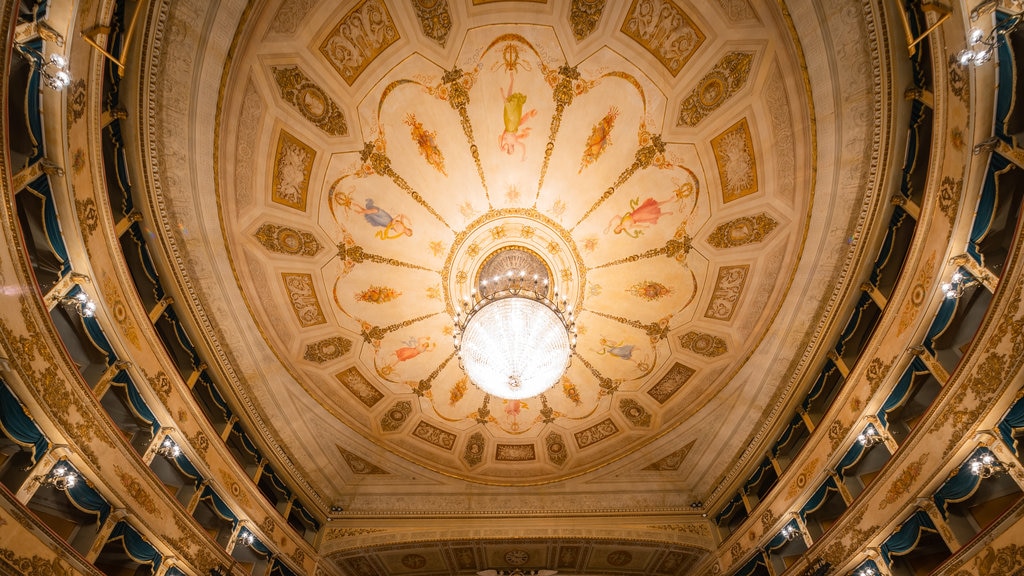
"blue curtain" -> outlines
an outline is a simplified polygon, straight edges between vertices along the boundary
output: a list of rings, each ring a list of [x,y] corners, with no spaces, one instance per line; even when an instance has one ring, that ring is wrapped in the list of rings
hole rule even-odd
[[[809,410],[814,401],[821,395],[825,388],[825,384],[828,380],[829,376],[833,370],[837,370],[835,363],[831,360],[827,360],[819,376],[809,391],[802,405],[805,410]]]
[[[251,441],[245,432],[240,427],[236,425],[232,433],[237,434],[244,449],[249,453],[254,456],[257,461],[262,461],[262,456],[257,447]]]
[[[203,490],[200,496],[200,500],[209,499],[216,513],[222,518],[231,522],[233,527],[238,522],[238,518],[227,505],[208,484]]]
[[[187,457],[182,453],[173,459],[175,466],[186,476],[193,480],[194,484],[197,488],[204,480],[200,472],[195,468]]]
[[[735,510],[737,506],[743,507],[742,497],[738,492],[725,506],[715,518],[716,523],[719,524],[726,518],[730,516]]]
[[[924,338],[923,345],[930,353],[935,354],[934,344],[934,340],[942,335],[948,328],[955,316],[960,299],[958,298],[947,298],[943,297],[941,304]],[[956,271],[964,276],[963,284],[975,279],[966,269],[958,267]]]
[[[799,511],[799,515],[804,522],[806,519],[807,515],[819,509],[826,501],[830,492],[838,492],[839,490],[835,478],[830,475],[817,490],[813,493],[809,499]]]
[[[106,337],[96,317],[87,317],[83,316],[81,319],[86,332],[93,345],[99,350],[105,353],[107,358],[106,362],[108,367],[117,361],[117,355],[109,341]],[[83,291],[77,286],[67,293],[69,297],[73,297]]]
[[[892,564],[891,556],[905,554],[914,549],[925,531],[938,532],[925,511],[919,510],[911,516],[881,545],[880,550],[882,557],[887,564]]]
[[[998,43],[997,51],[999,65],[997,69],[998,83],[997,98],[995,110],[995,134],[1006,141],[1011,142],[1011,137],[1005,131],[1005,126],[1011,111],[1011,106],[1015,99],[1015,72],[1016,68],[1014,55],[1007,41]],[[1007,13],[997,10],[995,14],[997,26],[1010,17]]]
[[[912,101],[909,126],[909,132],[907,146],[907,152],[901,182],[901,194],[906,197],[911,197],[913,194],[911,183],[911,176],[918,161],[919,135],[919,128],[924,116],[924,103],[916,99]]]
[[[134,414],[143,421],[151,425],[151,435],[156,436],[162,426],[160,424],[140,394],[136,386],[127,371],[121,369],[112,379],[113,384],[124,388],[131,408]]]
[[[135,561],[141,564],[152,564],[154,573],[158,570],[163,556],[131,526],[126,522],[122,520],[114,528],[107,543],[116,541],[120,539],[126,553]]]
[[[62,459],[55,464],[54,468],[62,466],[76,473],[79,479],[72,488],[68,488],[65,492],[70,502],[77,508],[85,512],[97,515],[97,523],[104,523],[111,510],[111,506],[98,492],[89,485],[84,476],[67,461]]]
[[[165,293],[159,281],[159,275],[152,260],[152,257],[148,249],[140,224],[136,222],[131,225],[129,229],[129,233],[137,245],[140,259],[145,273],[147,277],[153,285],[153,292],[156,300],[162,299]],[[139,278],[134,278],[138,285]]]
[[[285,499],[292,497],[288,486],[283,481],[281,477],[275,472],[271,466],[268,465],[263,468],[263,477],[268,477],[272,484],[278,491],[284,495]]]
[[[197,386],[201,383],[207,388],[213,401],[221,411],[226,420],[231,420],[232,413],[227,403],[220,394],[212,380],[205,371],[200,374]]]
[[[759,567],[763,568],[762,572],[767,571],[767,561],[762,553],[758,552],[754,557],[740,568],[733,576],[751,576],[757,574]]]
[[[254,535],[252,542],[249,546],[254,552],[268,557],[272,554],[270,549]],[[253,534],[248,529],[244,528],[238,532],[240,537],[246,534]]]
[[[781,531],[773,537],[765,546],[765,551],[770,554],[773,552],[782,548],[790,542]],[[799,527],[795,519],[789,522],[784,526],[798,531]]]
[[[888,413],[903,405],[908,398],[911,386],[915,375],[929,372],[927,367],[919,357],[914,357],[910,364],[884,402],[877,415],[883,426],[888,427]]]
[[[120,120],[116,119],[109,124],[107,128],[110,132],[111,139],[114,145],[114,165],[116,173],[116,180],[121,192],[122,204],[120,207],[122,215],[129,215],[133,208],[133,203],[131,191],[130,177],[128,171],[127,156],[122,135],[121,124]]]
[[[994,457],[991,451],[984,447],[979,447],[960,467],[955,474],[946,481],[933,496],[934,501],[943,518],[947,518],[947,507],[949,503],[961,502],[975,493],[981,482],[981,477],[971,472],[970,467],[971,461],[987,455]]]
[[[889,260],[892,254],[892,250],[896,234],[899,228],[907,214],[901,207],[896,206],[890,220],[888,229],[882,245],[873,267],[870,279],[872,284],[877,287],[881,274]]]
[[[970,239],[967,246],[967,251],[977,262],[982,263],[982,256],[977,246],[986,236],[991,225],[995,209],[997,194],[997,186],[996,177],[998,173],[1003,171],[1012,165],[1010,161],[994,151],[990,156],[988,170],[983,185],[970,235]],[[1012,90],[1012,84],[1006,88]],[[997,127],[1001,124],[997,120]],[[1000,66],[1001,71],[1004,66]]]
[[[174,328],[175,334],[178,341],[189,354],[191,358],[192,368],[196,369],[202,364],[202,360],[187,333],[184,327],[179,320],[173,308],[169,307],[164,310],[164,315],[171,323]]]
[[[844,352],[846,343],[856,332],[864,308],[872,303],[870,296],[866,293],[861,295],[860,299],[852,314],[852,315],[838,341],[835,348],[836,353],[841,356]]]
[[[878,566],[874,561],[869,559],[861,564],[854,570],[853,574],[859,574],[862,570],[870,568],[876,574],[880,573]]]
[[[40,160],[45,156],[41,110],[41,94],[40,85],[41,77],[40,70],[42,62],[34,56],[29,56],[34,62],[27,84],[26,99],[27,122],[34,145],[34,150],[28,161],[30,165]],[[42,54],[43,48],[42,38],[39,38],[25,43],[29,47]]]
[[[1021,455],[1017,441],[1014,435],[1015,431],[1024,428],[1024,397],[1020,397],[1012,406],[1008,413],[998,424],[998,429],[1003,440],[1019,458]]]
[[[48,243],[52,252],[63,264],[60,273],[62,277],[71,271],[71,264],[64,241],[56,208],[53,198],[48,176],[44,173],[28,184],[27,188],[41,195],[44,199],[43,222],[47,237]]]
[[[272,564],[269,572],[270,576],[297,576],[297,574],[285,565],[279,558],[275,558]]]
[[[751,476],[743,486],[743,491],[747,493],[759,482],[760,482],[766,472],[773,469],[771,461],[769,458],[765,458],[757,469],[755,469]]]
[[[31,461],[34,465],[38,458],[45,454],[49,446],[48,440],[32,419],[18,399],[10,389],[5,381],[0,377],[0,430],[13,441],[26,448],[33,448]]]
[[[292,510],[302,516],[312,527],[314,531],[319,531],[320,525],[316,518],[302,505],[300,501],[297,500],[293,502]]]
[[[165,573],[166,576],[187,576],[186,574],[175,567],[170,567]]]
[[[858,463],[862,457],[867,452],[864,445],[857,441],[856,440],[837,465],[835,469],[840,479],[844,479],[845,477],[846,471]]]
[[[771,452],[773,456],[777,456],[788,443],[794,438],[801,427],[805,425],[803,418],[798,413],[791,421],[789,425],[784,431],[772,448]]]

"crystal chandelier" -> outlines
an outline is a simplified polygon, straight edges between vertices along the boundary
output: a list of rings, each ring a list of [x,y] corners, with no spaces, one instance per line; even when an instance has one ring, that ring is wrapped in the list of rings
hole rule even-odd
[[[480,282],[479,287],[463,299],[454,319],[454,345],[462,367],[474,384],[490,395],[506,399],[523,399],[541,394],[558,382],[569,365],[576,343],[576,330],[573,310],[566,296],[560,296],[557,287],[552,290],[553,298],[547,297],[551,288],[547,279],[535,274],[528,277],[525,270],[508,270],[504,274]]]

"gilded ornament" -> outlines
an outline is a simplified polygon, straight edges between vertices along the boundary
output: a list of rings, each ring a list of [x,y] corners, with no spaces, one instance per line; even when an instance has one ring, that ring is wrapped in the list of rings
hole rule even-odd
[[[396,431],[403,426],[412,410],[411,402],[402,400],[395,403],[381,418],[381,427],[384,432],[392,432]]]
[[[719,107],[743,87],[749,75],[753,59],[753,52],[729,52],[698,83],[696,87],[686,96],[681,104],[676,126],[695,126]]]
[[[329,136],[346,136],[348,132],[347,122],[342,111],[333,99],[297,66],[290,67],[276,67],[272,68],[282,99],[289,103],[306,119]]]
[[[954,224],[960,202],[964,182],[962,178],[955,178],[948,176],[944,176],[940,184],[938,203],[941,211],[946,216],[950,226]]]
[[[482,462],[483,457],[486,447],[486,443],[482,432],[474,432],[468,439],[463,451],[463,459],[470,467],[474,467]]]
[[[754,216],[744,216],[719,225],[710,234],[707,239],[708,244],[714,247],[722,249],[732,248],[763,241],[778,225],[777,221],[767,214],[763,212]]]
[[[560,466],[565,463],[568,456],[562,435],[551,431],[545,438],[545,448],[548,459],[555,465]]]
[[[303,359],[320,364],[342,357],[350,351],[352,347],[352,341],[346,338],[339,336],[334,336],[307,345],[303,355]]]
[[[497,444],[495,452],[495,461],[514,462],[531,461],[536,460],[535,446],[532,444]]]
[[[677,362],[665,376],[650,388],[646,393],[661,404],[665,404],[695,373],[694,369]]]
[[[359,475],[386,475],[390,473],[353,453],[343,448],[339,445],[337,447],[342,456],[352,473]]]
[[[353,367],[337,374],[336,377],[342,385],[368,408],[372,408],[378,402],[384,398],[384,394],[371,384],[357,369]],[[382,427],[387,421],[391,426],[391,423],[401,423],[408,412],[407,409],[404,414],[399,414],[398,418],[387,419],[387,415],[382,421]],[[396,426],[390,430],[392,431],[398,427]],[[391,410],[396,410],[397,406]]]
[[[635,427],[649,427],[652,420],[652,414],[638,402],[631,398],[624,398],[619,401],[618,408],[624,417]]]
[[[270,251],[290,255],[315,256],[321,249],[321,245],[314,234],[289,227],[264,222],[257,230],[254,235],[259,242]]]
[[[347,13],[338,23],[320,46],[320,52],[335,69],[350,87],[362,71],[381,53],[400,38],[398,29],[391,17],[383,0],[362,0]]]
[[[735,266],[724,266],[719,269],[714,289],[705,314],[706,318],[718,320],[730,320],[743,290],[751,265],[737,265]]]
[[[67,100],[67,125],[69,129],[79,120],[84,116],[87,104],[86,84],[84,79],[79,78],[72,82],[70,86],[66,89],[68,95]]]
[[[412,432],[412,436],[422,440],[442,449],[450,451],[453,449],[457,436],[450,432],[441,429],[421,419]]]
[[[691,441],[683,447],[676,450],[664,457],[644,467],[643,470],[648,471],[677,471],[694,445],[695,441]]]
[[[278,138],[272,183],[271,201],[301,211],[305,211],[310,175],[316,154],[315,150],[287,132],[282,130]]]
[[[726,343],[722,338],[702,332],[691,331],[687,333],[679,336],[679,343],[681,347],[685,349],[706,357],[711,358],[719,356],[727,352],[727,347]]]
[[[313,278],[311,274],[297,273],[282,273],[281,277],[290,302],[301,326],[308,327],[323,324],[327,321],[324,315],[315,291]]]
[[[452,26],[452,17],[447,0],[411,0],[424,35],[433,40],[443,47],[445,45]]]
[[[77,215],[82,226],[89,234],[93,234],[98,229],[98,214],[95,201],[91,198],[87,198],[83,200],[76,199],[75,203]]]
[[[573,34],[577,41],[581,41],[590,35],[596,28],[599,22],[606,4],[606,0],[572,0],[569,17],[571,27]]]
[[[744,118],[710,141],[721,181],[723,202],[728,203],[757,192],[758,185],[756,159],[747,119]]]
[[[641,45],[669,70],[675,77],[705,40],[705,36],[688,15],[683,12],[672,0],[633,0],[620,30]]]
[[[577,432],[573,435],[577,445],[581,449],[586,448],[602,441],[618,433],[619,429],[611,419],[607,418],[583,430]]]

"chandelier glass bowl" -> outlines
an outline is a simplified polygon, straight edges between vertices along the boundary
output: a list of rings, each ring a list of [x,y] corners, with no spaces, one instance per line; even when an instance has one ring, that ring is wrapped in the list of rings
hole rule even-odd
[[[508,271],[505,275],[481,282],[480,288],[462,301],[462,309],[456,312],[454,342],[460,363],[472,382],[485,392],[496,397],[515,400],[536,396],[546,391],[559,381],[570,363],[576,340],[576,333],[573,312],[566,299],[559,300],[557,289],[552,300],[547,297],[548,282],[539,283],[537,275],[528,280],[523,272]]]

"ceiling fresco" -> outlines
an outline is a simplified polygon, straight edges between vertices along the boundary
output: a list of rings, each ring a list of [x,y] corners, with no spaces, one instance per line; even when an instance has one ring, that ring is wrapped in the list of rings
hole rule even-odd
[[[252,30],[241,40],[223,96],[220,217],[238,286],[267,345],[300,389],[366,444],[342,447],[334,466],[348,466],[347,473],[388,475],[389,463],[373,457],[380,448],[441,474],[484,484],[536,484],[566,479],[600,468],[672,432],[679,438],[638,466],[647,470],[678,470],[691,450],[695,418],[723,402],[747,411],[777,393],[775,386],[738,394],[729,385],[767,333],[799,261],[812,202],[806,171],[811,129],[792,40],[775,7],[725,1],[721,8],[666,1],[540,3],[488,2],[483,6],[367,0],[337,6],[271,1],[250,18]],[[452,316],[489,261],[511,248],[535,254],[578,311],[579,342],[566,375],[547,393],[519,401],[489,397],[468,380],[453,352]],[[291,418],[288,425],[299,435],[303,425]],[[311,429],[307,437],[331,445]]]

